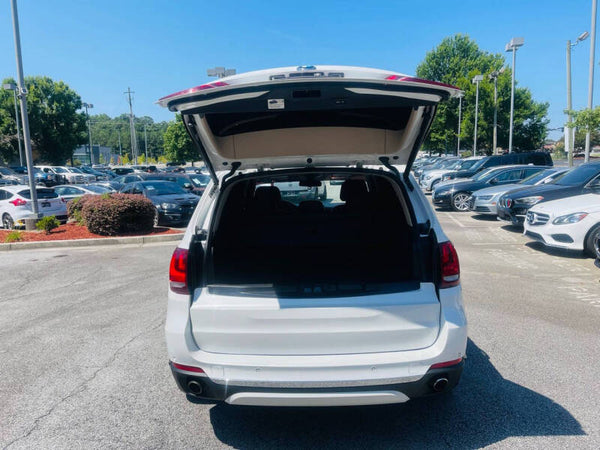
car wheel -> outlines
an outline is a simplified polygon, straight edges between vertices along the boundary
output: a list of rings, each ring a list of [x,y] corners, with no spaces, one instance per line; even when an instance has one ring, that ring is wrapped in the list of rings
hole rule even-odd
[[[584,245],[584,250],[589,256],[600,258],[600,224],[596,224],[589,232],[586,238]]]
[[[14,221],[10,215],[8,214],[4,214],[2,218],[2,225],[4,229],[8,229],[10,230],[14,229]]]
[[[469,199],[470,195],[465,192],[458,192],[452,196],[452,200],[451,205],[453,210],[458,211],[464,212],[469,210]]]
[[[433,191],[434,190],[436,185],[440,183],[438,182],[442,181],[438,179],[438,180],[433,181],[431,185],[431,191]]]

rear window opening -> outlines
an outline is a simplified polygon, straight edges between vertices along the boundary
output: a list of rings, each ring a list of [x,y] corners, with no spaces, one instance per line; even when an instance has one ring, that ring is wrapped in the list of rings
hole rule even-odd
[[[235,182],[226,189],[220,208],[221,214],[215,222],[206,263],[206,281],[212,293],[227,294],[236,291],[238,295],[263,295],[285,297],[312,297],[366,295],[387,292],[398,292],[417,289],[420,281],[432,281],[431,259],[423,255],[432,254],[430,239],[420,237],[413,226],[409,208],[403,200],[400,186],[386,176],[367,174],[315,174],[257,177]]]

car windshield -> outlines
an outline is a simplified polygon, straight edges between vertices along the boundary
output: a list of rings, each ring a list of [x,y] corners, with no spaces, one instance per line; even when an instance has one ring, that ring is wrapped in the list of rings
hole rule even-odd
[[[207,186],[211,178],[207,175],[199,174],[193,174],[195,175],[190,175],[190,178],[193,184],[198,187],[203,187]]]
[[[36,189],[36,191],[38,199],[44,199],[57,198],[58,194],[52,189]],[[31,199],[30,190],[26,189],[28,190],[23,190],[18,192],[18,194],[22,197],[27,199]]]
[[[102,186],[94,185],[88,185],[84,188],[95,193],[100,194],[110,192],[110,189],[107,188]]]
[[[83,173],[80,169],[76,168],[70,168],[70,171],[74,173],[83,174]]]
[[[474,166],[474,164],[481,160],[474,159],[476,160],[467,160],[459,161],[458,166],[459,169],[461,170],[465,170],[470,168]]]
[[[483,171],[479,173],[472,178],[475,181],[487,181],[488,178],[490,178],[495,175],[498,170],[498,168],[490,168],[488,169]]]
[[[63,168],[59,167],[54,167],[53,170],[57,173],[67,173],[68,171]]]
[[[574,186],[583,184],[587,182],[595,176],[600,173],[600,165],[596,164],[590,165],[585,164],[571,170],[567,172],[562,176],[557,179],[554,183],[555,184],[566,186]]]
[[[556,172],[556,170],[552,169],[547,169],[533,174],[528,177],[522,180],[517,184],[530,185],[534,185],[545,178],[552,174]]]
[[[160,195],[183,194],[188,194],[185,190],[175,183],[166,181],[160,182],[146,182],[141,185],[147,190],[150,195]]]
[[[481,158],[483,159],[476,160],[475,163],[468,167],[470,169],[475,170],[479,168],[486,162],[487,158]],[[465,167],[461,167],[462,171],[463,170],[467,169]]]

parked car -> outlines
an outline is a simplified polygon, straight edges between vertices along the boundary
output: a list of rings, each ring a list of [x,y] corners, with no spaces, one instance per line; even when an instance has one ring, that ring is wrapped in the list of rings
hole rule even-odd
[[[28,179],[26,175],[21,175],[17,173],[13,170],[7,167],[0,166],[0,179],[11,180],[20,184],[28,184]]]
[[[524,187],[551,183],[566,172],[568,168],[559,168],[553,167],[535,173],[517,183],[511,184],[493,186],[475,191],[471,197],[470,206],[470,210],[479,214],[488,215],[497,215],[497,204],[500,197],[510,191]]]
[[[553,182],[548,184],[521,188],[507,193],[500,197],[497,204],[498,216],[500,219],[511,222],[514,225],[522,225],[525,219],[528,210],[537,203],[564,198],[587,193],[597,185],[600,181],[600,162],[593,162],[584,164],[570,170]]]
[[[107,193],[114,192],[110,189],[99,185],[92,184],[87,185],[79,185],[81,186],[65,185],[55,186],[54,190],[65,202],[88,194],[93,195],[99,195]]]
[[[25,226],[24,219],[31,217],[33,211],[32,207],[30,187],[25,185],[13,185],[9,186],[0,186],[0,216],[3,229],[11,229]],[[67,218],[66,204],[59,197],[53,189],[36,187],[36,192],[38,199],[38,210],[42,217],[54,215],[59,221],[66,222]]]
[[[100,171],[91,168],[86,166],[79,166],[78,169],[84,173],[90,175],[94,175],[95,179],[88,182],[101,181],[106,181],[109,179],[108,175]]]
[[[112,167],[112,171],[118,176],[120,176],[129,174],[134,173],[134,169],[133,169],[130,167]]]
[[[59,184],[82,184],[86,183],[90,179],[87,175],[73,168],[64,166],[35,166],[39,169],[46,173],[54,173],[58,185]]]
[[[591,193],[540,203],[530,208],[527,213],[524,228],[525,235],[548,246],[583,251],[592,257],[596,257],[597,242],[600,236],[600,183],[598,183]]]
[[[159,180],[144,181],[127,184],[120,190],[121,193],[142,195],[151,200],[156,208],[155,225],[167,224],[172,225],[187,224],[198,202],[199,197],[186,191],[174,182]]]
[[[442,178],[443,181],[461,178],[469,178],[482,171],[491,167],[521,164],[529,164],[545,166],[553,166],[553,162],[550,154],[543,152],[526,152],[522,153],[512,153],[504,155],[497,155],[487,156],[483,158],[478,162],[467,169],[446,173]]]
[[[224,78],[204,89],[192,89],[162,98],[159,104],[183,115],[184,122],[193,124],[201,142],[196,147],[211,174],[210,195],[203,195],[183,239],[170,260],[168,306],[165,330],[171,369],[180,388],[189,395],[236,405],[313,406],[397,403],[454,388],[461,374],[467,339],[466,319],[462,303],[457,254],[409,171],[438,102],[459,94],[458,88],[379,70],[336,66],[304,66],[261,71]],[[340,190],[341,204],[331,206],[312,199],[295,206],[283,200],[275,183],[297,183],[308,187],[326,183],[335,175],[344,177]]]
[[[88,186],[101,186],[109,190],[109,192],[118,192],[123,186],[123,184],[117,182],[111,181],[99,181],[101,182],[92,183]]]
[[[165,180],[177,183],[178,185],[186,190],[199,196],[203,194],[210,180],[210,176],[206,174],[198,172],[199,173],[160,173],[156,174],[151,178],[146,179],[157,179]]]
[[[434,205],[442,207],[450,207],[455,211],[468,211],[470,207],[471,195],[473,192],[487,187],[501,185],[512,184],[548,168],[544,166],[518,165],[516,166],[503,166],[491,168],[478,174],[471,179],[459,179],[444,183],[438,184],[432,194],[432,201]]]
[[[461,159],[454,161],[452,165],[448,167],[440,169],[430,169],[424,171],[419,179],[419,186],[427,192],[431,192],[442,179],[445,174],[455,170],[459,171],[462,170],[467,170],[483,157],[469,157],[471,158]]]
[[[425,165],[420,168],[412,170],[416,179],[419,180],[423,173],[433,170],[450,168],[450,167],[455,165],[461,159],[452,155],[447,157],[443,157],[436,160],[433,164],[429,164]]]
[[[53,186],[57,184],[55,174],[51,172],[46,173],[36,167],[33,167],[34,178],[36,184],[42,184],[48,187]],[[27,167],[23,166],[15,166],[10,168],[20,175],[24,175],[28,178],[21,184],[29,184],[28,177]]]

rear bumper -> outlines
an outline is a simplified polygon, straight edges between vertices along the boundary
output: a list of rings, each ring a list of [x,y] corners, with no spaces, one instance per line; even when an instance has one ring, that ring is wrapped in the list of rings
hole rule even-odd
[[[449,367],[432,369],[428,370],[426,374],[416,381],[394,383],[382,385],[319,387],[297,387],[243,386],[217,383],[208,377],[177,369],[170,363],[172,373],[179,388],[187,394],[197,398],[216,402],[221,401],[237,405],[272,406],[345,406],[402,403],[411,399],[449,391],[458,384],[463,369],[464,361]],[[436,385],[437,380],[443,381]]]
[[[363,404],[376,404],[399,400],[402,396],[391,397],[380,392],[394,391],[411,398],[434,393],[431,386],[432,378],[442,373],[455,373],[457,377],[448,378],[449,388],[458,381],[462,367],[453,371],[448,367],[441,372],[429,369],[432,365],[465,357],[467,338],[467,322],[462,303],[461,286],[440,290],[441,315],[438,335],[434,343],[428,347],[411,350],[373,353],[302,355],[275,355],[210,353],[199,348],[193,336],[190,318],[190,296],[169,292],[169,301],[165,331],[169,359],[179,364],[201,368],[204,372],[201,377],[196,373],[172,371],[183,392],[189,392],[188,383],[198,377],[206,386],[202,396],[217,400],[226,400],[234,394],[245,392],[262,392],[280,394],[306,393],[308,397],[321,393],[328,397],[333,393],[360,392],[360,399],[331,399],[332,404],[349,403],[359,401]],[[230,402],[249,401],[250,396],[244,395],[244,399],[230,400]],[[289,405],[295,404],[294,399],[283,396]],[[272,400],[256,400],[256,404],[266,404]]]

